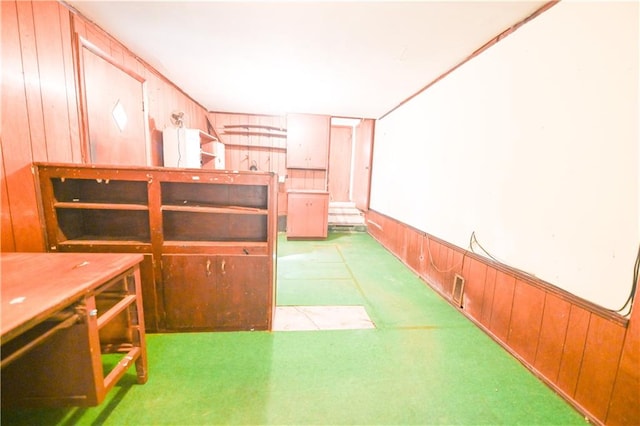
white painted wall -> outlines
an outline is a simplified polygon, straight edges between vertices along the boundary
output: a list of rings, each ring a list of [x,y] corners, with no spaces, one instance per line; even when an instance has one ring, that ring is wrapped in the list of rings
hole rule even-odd
[[[371,208],[467,249],[472,232],[491,255],[504,263],[527,272],[609,309],[619,309],[629,295],[640,233],[639,100],[638,2],[561,2],[376,123],[371,202]]]

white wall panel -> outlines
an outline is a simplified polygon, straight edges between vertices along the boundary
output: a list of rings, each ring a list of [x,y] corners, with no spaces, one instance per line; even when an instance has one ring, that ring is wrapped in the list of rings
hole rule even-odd
[[[467,249],[471,233],[497,259],[608,308],[619,308],[628,296],[639,237],[639,177],[638,2],[561,2],[376,123],[371,208]]]

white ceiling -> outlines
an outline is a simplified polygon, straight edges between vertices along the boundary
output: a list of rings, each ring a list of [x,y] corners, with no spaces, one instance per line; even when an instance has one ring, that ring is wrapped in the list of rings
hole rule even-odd
[[[457,64],[496,35],[531,14],[546,2],[502,1],[441,1],[344,1],[338,2],[316,1],[244,1],[240,2],[204,1],[68,1],[72,6],[124,44],[210,111],[280,114],[291,112],[324,114],[337,116],[378,118]]]

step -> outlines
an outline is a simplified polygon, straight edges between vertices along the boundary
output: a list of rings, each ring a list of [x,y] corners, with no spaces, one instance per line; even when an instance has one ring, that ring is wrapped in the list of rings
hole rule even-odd
[[[351,201],[330,201],[329,203],[329,207],[345,207],[356,208],[355,203]]]
[[[362,214],[358,215],[351,215],[333,214],[328,215],[328,224],[355,225],[361,225],[365,224],[365,219]]]
[[[332,224],[328,224],[328,232],[344,232],[342,233],[366,232],[368,227],[364,224],[358,225],[348,225]]]

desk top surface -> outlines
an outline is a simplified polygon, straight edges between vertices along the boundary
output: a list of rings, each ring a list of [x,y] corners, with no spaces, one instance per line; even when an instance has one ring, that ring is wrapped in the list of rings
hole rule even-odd
[[[141,254],[87,253],[1,253],[0,257],[1,311],[1,334],[3,342],[9,340],[108,281],[144,260]]]

